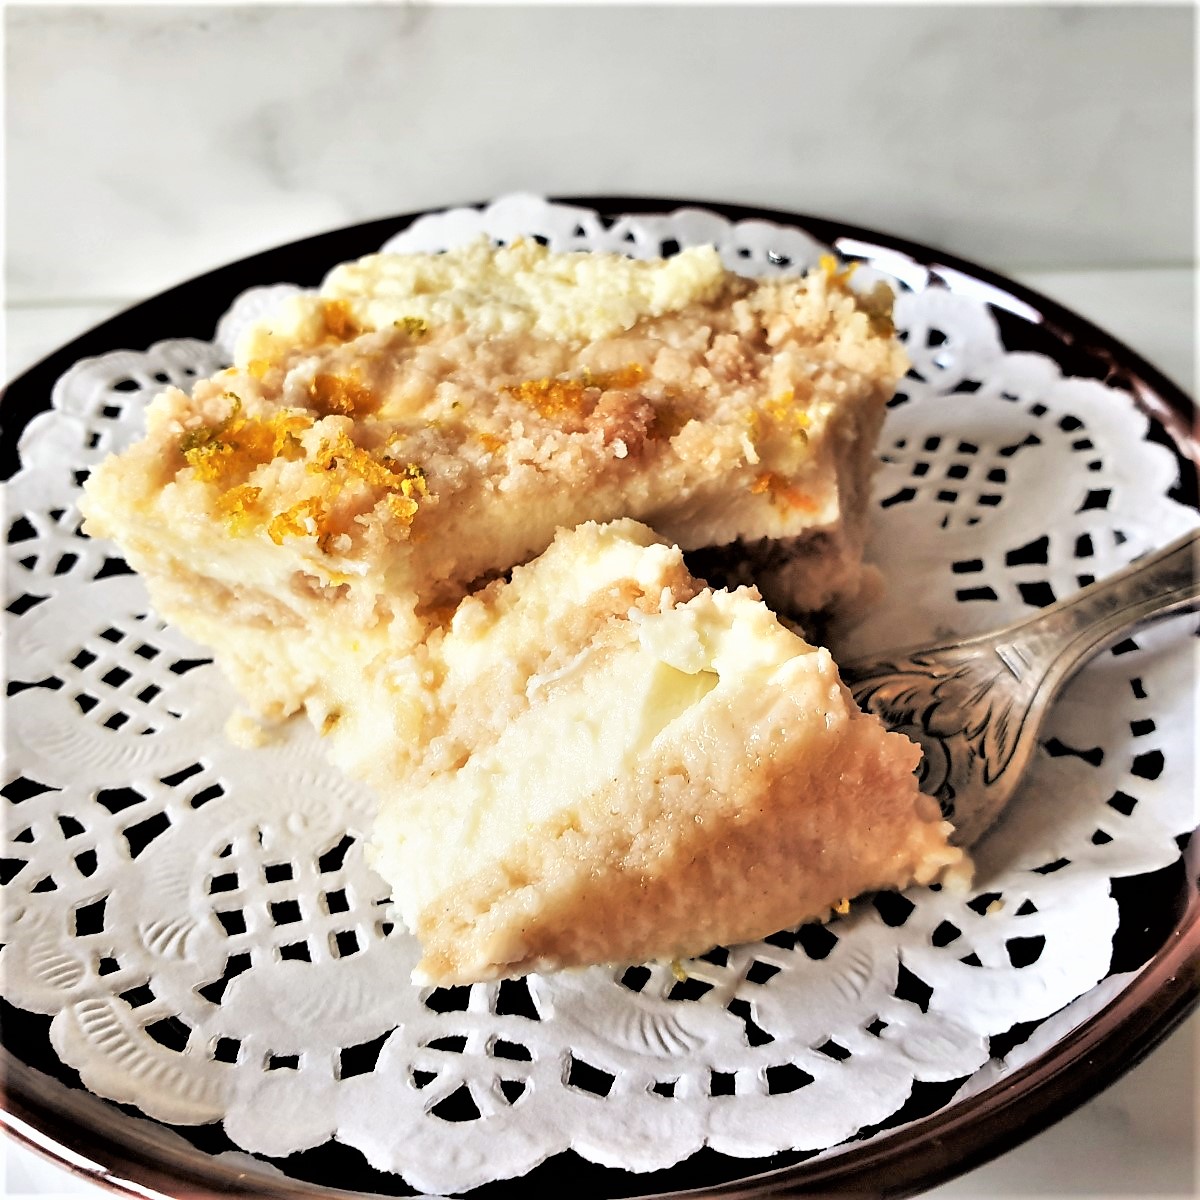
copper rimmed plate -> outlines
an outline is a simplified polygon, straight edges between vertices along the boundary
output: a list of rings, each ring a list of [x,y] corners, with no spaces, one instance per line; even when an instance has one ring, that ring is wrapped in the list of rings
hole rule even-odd
[[[471,1194],[480,1197],[520,1194],[567,1179],[581,1196],[650,1196],[698,1189],[714,1195],[853,1193],[902,1197],[983,1163],[1065,1115],[1138,1061],[1174,1027],[1200,999],[1200,851],[1194,843],[1165,871],[1113,883],[1123,913],[1112,965],[1113,972],[1139,971],[1112,1001],[1002,1083],[950,1104],[954,1088],[918,1094],[888,1125],[898,1127],[817,1155],[788,1154],[743,1161],[705,1150],[671,1169],[640,1175],[599,1167],[571,1154],[557,1155],[518,1182],[487,1185]],[[398,1178],[372,1171],[355,1151],[332,1145],[271,1164],[234,1151],[218,1128],[173,1129],[85,1093],[52,1052],[47,1033],[49,1020],[3,1006],[4,1125],[12,1134],[67,1166],[133,1195],[211,1196],[235,1191],[283,1196],[412,1194]],[[1097,378],[1124,390],[1154,421],[1153,437],[1174,450],[1181,470],[1174,497],[1196,508],[1196,407],[1182,392],[1126,347],[1059,305],[980,267],[903,240],[829,220],[730,205],[700,203],[732,220],[757,219],[800,228],[850,256],[924,268],[948,288],[985,298],[996,315],[1006,347],[1048,354],[1067,375]],[[53,382],[78,359],[121,348],[140,348],[167,337],[208,337],[233,297],[252,285],[284,279],[313,286],[334,263],[371,252],[422,214],[410,214],[351,227],[277,248],[211,272],[131,308],[62,348],[14,381],[6,391],[1,451],[6,478],[16,468],[19,432],[33,415],[48,406]],[[625,197],[574,197],[567,200],[611,217],[626,212],[666,212],[701,202]]]

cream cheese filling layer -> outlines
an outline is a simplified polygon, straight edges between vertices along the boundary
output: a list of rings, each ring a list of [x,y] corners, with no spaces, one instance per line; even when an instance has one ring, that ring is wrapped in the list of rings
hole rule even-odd
[[[376,869],[387,878],[404,882],[394,896],[406,925],[416,929],[423,909],[441,893],[499,861],[503,865],[507,848],[521,844],[529,832],[579,808],[600,788],[630,772],[639,757],[662,731],[718,685],[717,675],[707,671],[689,674],[647,657],[632,646],[608,655],[602,666],[585,658],[569,676],[540,689],[534,683],[535,704],[491,745],[477,752],[455,774],[438,776],[423,787],[386,798],[373,837]],[[429,822],[430,813],[438,814],[436,825]],[[455,847],[448,859],[445,847]]]
[[[782,628],[750,592],[702,593],[686,603],[648,614],[635,610],[610,624],[624,629],[625,643],[614,647],[600,638],[551,674],[531,676],[526,687],[530,707],[455,771],[438,775],[419,787],[401,787],[386,796],[373,838],[376,870],[399,885],[394,896],[406,925],[416,929],[424,909],[441,895],[497,863],[520,876],[520,863],[511,856],[535,828],[571,822],[571,814],[604,801],[605,792],[631,776],[657,742],[683,736],[705,742],[705,755],[716,762],[744,757],[746,747],[718,746],[722,731],[733,727],[725,715],[749,698],[778,696],[781,690],[811,688],[817,682],[802,660],[819,653]],[[635,550],[628,546],[592,564],[596,575],[605,577],[621,554]],[[495,644],[474,647],[475,661],[506,641],[498,637]]]
[[[242,366],[293,347],[319,344],[325,332],[323,312],[326,301],[344,302],[348,316],[362,330],[379,330],[414,322],[429,325],[462,324],[481,337],[530,333],[573,341],[594,341],[631,328],[639,319],[667,314],[712,297],[720,288],[725,274],[716,250],[709,246],[690,248],[667,260],[644,261],[587,253],[551,254],[533,241],[519,240],[496,251],[486,239],[441,255],[377,254],[335,267],[317,292],[291,297],[269,316],[246,330],[236,348],[235,362]]]

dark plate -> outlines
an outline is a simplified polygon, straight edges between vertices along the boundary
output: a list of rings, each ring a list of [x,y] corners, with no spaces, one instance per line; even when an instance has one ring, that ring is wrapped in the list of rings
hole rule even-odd
[[[491,1184],[469,1193],[479,1199],[560,1190],[565,1179],[579,1198],[659,1195],[697,1189],[720,1196],[845,1194],[898,1197],[914,1194],[981,1164],[1064,1117],[1142,1059],[1200,1001],[1200,838],[1170,868],[1112,884],[1121,912],[1110,972],[1141,971],[1110,1004],[1035,1059],[980,1094],[950,1104],[961,1084],[916,1085],[907,1105],[882,1127],[822,1155],[782,1154],[766,1159],[740,1160],[705,1150],[672,1168],[643,1175],[596,1166],[571,1153],[556,1155],[518,1182]],[[0,1119],[11,1134],[65,1166],[132,1195],[204,1197],[236,1193],[280,1196],[412,1194],[398,1178],[372,1171],[357,1152],[333,1144],[272,1164],[287,1175],[255,1171],[246,1155],[239,1162],[212,1156],[235,1149],[218,1126],[169,1129],[81,1090],[77,1076],[59,1063],[48,1041],[49,1021],[2,1004],[4,1107]],[[905,256],[954,291],[965,283],[985,283],[1006,348],[1048,354],[1067,375],[1095,378],[1125,391],[1152,419],[1150,437],[1174,450],[1180,469],[1172,497],[1197,508],[1197,407],[1183,392],[1127,347],[1066,308],[991,271],[915,243],[825,219],[719,203],[632,197],[570,197],[565,202],[593,208],[605,217],[702,206],[734,220],[755,219],[796,226],[831,246],[850,238],[857,256],[878,249]],[[251,286],[285,281],[313,287],[338,262],[371,253],[422,214],[414,213],[352,226],[257,254],[186,282],[119,314],[68,344],[12,381],[3,395],[0,472],[7,479],[17,468],[19,434],[35,414],[49,406],[53,382],[79,359],[177,337],[212,338],[218,320],[235,296]],[[992,1041],[997,1057],[1030,1036],[1035,1026],[1022,1026]]]

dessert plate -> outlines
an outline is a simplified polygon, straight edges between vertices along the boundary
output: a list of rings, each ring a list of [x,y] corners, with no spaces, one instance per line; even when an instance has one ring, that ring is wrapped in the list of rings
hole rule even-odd
[[[196,279],[112,319],[15,380],[5,396],[10,697],[3,880],[5,1125],[67,1163],[132,1191],[504,1195],[564,1178],[585,1196],[643,1196],[684,1190],[908,1193],[980,1163],[1067,1112],[1144,1055],[1196,1002],[1200,915],[1194,845],[1191,618],[1177,618],[1120,645],[1079,674],[1051,716],[1023,791],[979,848],[976,884],[965,896],[929,889],[859,900],[843,919],[711,953],[684,966],[582,972],[456,989],[411,988],[412,945],[387,919],[386,892],[360,859],[371,800],[328,768],[303,728],[262,750],[237,750],[221,734],[233,698],[193,646],[157,621],[122,562],[78,534],[74,497],[89,466],[136,436],[142,406],[158,387],[212,371],[238,327],[284,285],[314,286],[332,264],[388,245],[433,251],[475,236],[539,236],[556,248],[659,254],[698,241],[716,242],[729,266],[757,275],[804,268],[828,245],[897,289],[897,317],[912,363],[881,438],[872,557],[884,571],[888,598],[852,630],[832,631],[841,658],[983,632],[1045,605],[1198,524],[1192,403],[1149,365],[1080,318],[994,274],[920,246],[828,221],[742,208],[616,198],[558,202],[513,195],[488,206],[377,221],[270,251]]]

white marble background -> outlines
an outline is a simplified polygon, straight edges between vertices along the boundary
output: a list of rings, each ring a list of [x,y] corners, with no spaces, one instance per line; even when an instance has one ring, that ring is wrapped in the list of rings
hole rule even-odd
[[[9,297],[18,304],[77,296],[140,297],[232,257],[352,221],[523,189],[553,193],[627,193],[723,199],[837,216],[930,242],[1003,269],[1178,265],[1191,262],[1193,12],[1187,7],[580,7],[430,7],[379,6],[7,8]]]
[[[345,223],[525,189],[553,194],[638,194],[735,201],[834,216],[935,244],[1023,279],[1112,329],[1186,388],[1194,379],[1195,15],[1191,5],[947,6],[426,6],[381,5],[6,6],[6,379],[111,312],[230,259]],[[1013,1152],[931,1193],[935,1197],[1196,1195],[1196,1017],[1141,1066],[1070,1118]],[[5,1195],[98,1194],[12,1145],[0,1170]]]

